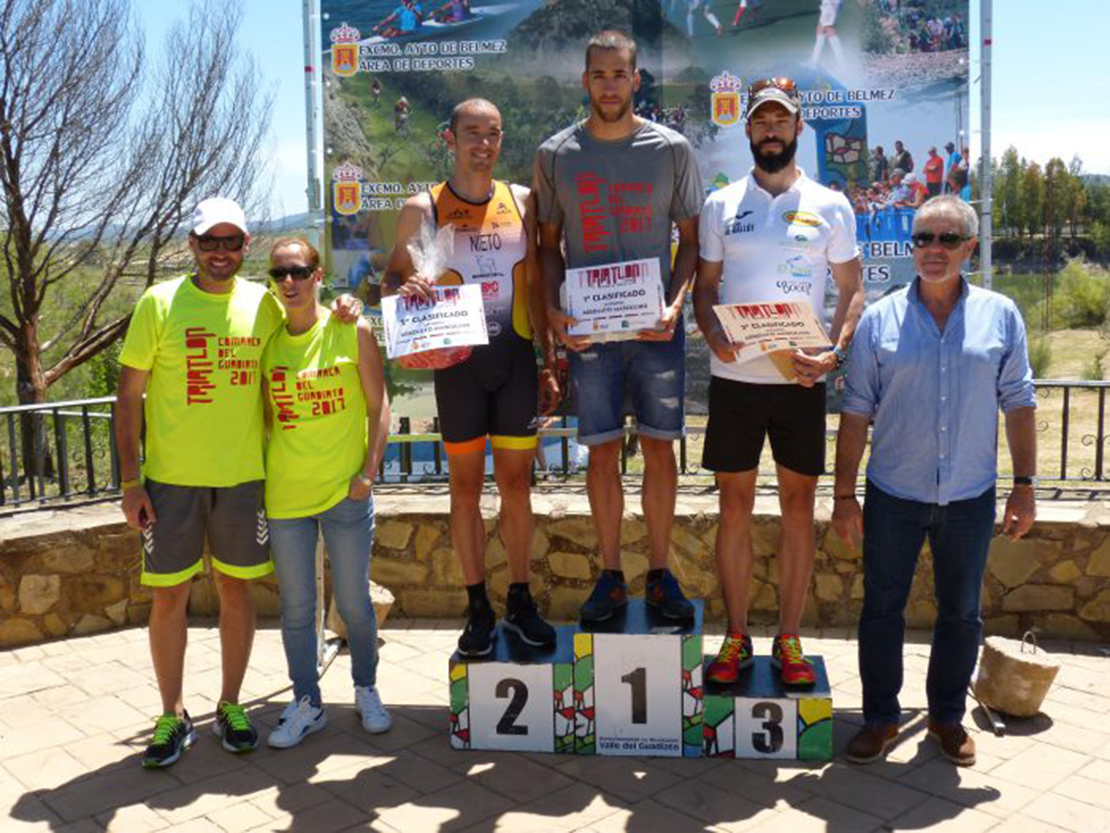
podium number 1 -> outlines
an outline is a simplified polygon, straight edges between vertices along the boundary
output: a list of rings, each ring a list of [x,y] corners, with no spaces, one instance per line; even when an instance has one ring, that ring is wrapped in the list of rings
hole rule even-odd
[[[639,667],[621,677],[621,681],[628,684],[631,688],[632,724],[647,724],[647,713],[646,668]]]
[[[515,678],[505,678],[498,682],[495,691],[496,697],[502,700],[511,696],[509,704],[496,727],[496,734],[501,735],[528,735],[528,725],[517,725],[516,722],[528,701],[528,689],[525,683]]]

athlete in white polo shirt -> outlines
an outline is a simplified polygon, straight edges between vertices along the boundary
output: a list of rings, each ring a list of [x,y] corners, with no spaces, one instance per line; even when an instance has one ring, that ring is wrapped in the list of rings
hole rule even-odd
[[[814,682],[814,671],[797,639],[815,552],[813,513],[817,477],[824,471],[825,393],[824,374],[836,368],[845,354],[863,306],[860,256],[855,240],[855,215],[845,196],[809,179],[793,160],[803,126],[797,89],[791,79],[774,78],[756,82],[749,90],[746,130],[755,162],[749,176],[709,195],[699,220],[700,254],[694,301],[698,324],[712,350],[709,417],[703,465],[715,472],[720,492],[720,520],[716,542],[716,559],[730,630],[708,674],[710,681],[731,682],[752,659],[752,645],[746,629],[752,561],[750,526],[758,465],[765,435],[769,435],[777,470],[782,519],[779,552],[780,626],[772,654],[786,684],[803,685]],[[806,301],[821,314],[829,271],[838,287],[838,301],[830,331],[835,347],[809,355],[796,353],[780,363],[792,376],[788,379],[767,356],[736,364],[735,346],[727,339],[713,310],[714,304],[787,300]]]

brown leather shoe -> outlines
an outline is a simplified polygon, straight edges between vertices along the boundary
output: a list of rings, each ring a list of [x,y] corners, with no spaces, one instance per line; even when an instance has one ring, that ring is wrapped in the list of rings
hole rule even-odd
[[[848,761],[857,764],[865,764],[873,762],[883,757],[887,749],[896,739],[898,735],[898,726],[894,724],[869,724],[860,729],[848,744],[846,756]]]
[[[928,728],[928,735],[939,744],[942,755],[951,762],[959,766],[973,766],[976,761],[976,750],[974,741],[960,723],[941,723],[930,720]]]

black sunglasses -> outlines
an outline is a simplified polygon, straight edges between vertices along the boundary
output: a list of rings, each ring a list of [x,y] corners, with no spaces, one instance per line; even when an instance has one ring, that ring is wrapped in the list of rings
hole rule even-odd
[[[971,238],[952,232],[945,232],[938,234],[930,232],[919,232],[914,234],[910,237],[915,248],[922,248],[927,247],[937,240],[943,248],[950,250],[956,250],[965,242]]]
[[[241,234],[237,235],[225,236],[203,235],[195,235],[200,251],[211,252],[218,250],[222,247],[224,251],[231,252],[236,252],[241,251],[245,243],[245,236]]]
[[[315,273],[316,269],[310,266],[295,266],[291,267],[277,267],[269,269],[269,275],[272,280],[279,283],[287,277],[291,277],[296,281],[300,281],[308,279]]]

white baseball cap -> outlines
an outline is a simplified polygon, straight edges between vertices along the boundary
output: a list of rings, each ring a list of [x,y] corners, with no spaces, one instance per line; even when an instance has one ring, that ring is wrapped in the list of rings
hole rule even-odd
[[[225,223],[234,225],[245,234],[249,234],[244,212],[237,202],[229,198],[221,197],[214,197],[203,200],[197,204],[193,214],[192,225],[192,232],[195,236],[204,234],[214,226]]]

